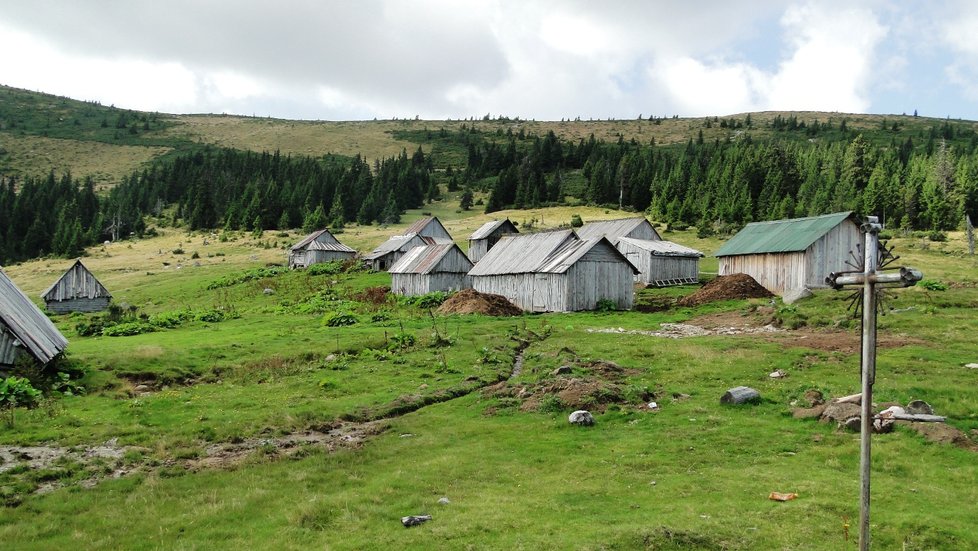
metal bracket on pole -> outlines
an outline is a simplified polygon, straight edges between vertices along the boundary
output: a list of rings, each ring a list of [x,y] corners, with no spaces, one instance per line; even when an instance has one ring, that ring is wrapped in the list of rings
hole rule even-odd
[[[861,479],[860,504],[860,526],[859,547],[860,551],[868,551],[870,546],[870,478],[871,438],[873,417],[872,406],[872,394],[876,368],[876,344],[877,330],[876,319],[878,301],[877,293],[885,286],[912,286],[922,279],[922,273],[917,270],[901,267],[898,272],[885,272],[887,266],[898,258],[892,255],[892,251],[884,246],[881,252],[878,235],[882,227],[876,216],[869,216],[860,229],[865,235],[865,243],[860,266],[852,265],[855,270],[830,273],[826,280],[827,284],[838,291],[847,286],[862,288],[854,297],[853,304],[857,306],[861,297],[862,322],[861,381],[862,385],[861,408],[860,462]]]

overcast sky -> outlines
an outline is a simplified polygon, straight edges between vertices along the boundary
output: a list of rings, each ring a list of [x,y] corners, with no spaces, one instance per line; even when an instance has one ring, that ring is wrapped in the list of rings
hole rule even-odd
[[[832,1],[725,0],[711,1],[476,0],[321,0],[3,0],[0,4],[0,83],[128,108],[173,113],[225,113],[303,119],[345,120],[419,116],[427,120],[504,115],[538,119],[721,115],[763,110],[809,110],[893,114],[978,119],[978,1]]]

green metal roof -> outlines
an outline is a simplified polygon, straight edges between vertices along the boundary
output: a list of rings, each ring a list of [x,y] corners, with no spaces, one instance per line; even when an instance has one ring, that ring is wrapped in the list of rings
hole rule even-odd
[[[852,215],[851,211],[812,217],[750,223],[728,241],[715,253],[716,257],[751,254],[796,252],[805,250],[816,241]]]

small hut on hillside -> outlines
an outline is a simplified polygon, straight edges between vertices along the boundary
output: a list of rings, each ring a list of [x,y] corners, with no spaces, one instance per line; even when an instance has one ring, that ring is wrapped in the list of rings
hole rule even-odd
[[[660,287],[674,285],[697,283],[699,279],[699,259],[704,256],[700,251],[665,240],[648,240],[623,237],[618,240],[617,247],[640,272],[636,280],[646,284]]]
[[[578,235],[583,239],[595,239],[601,237],[605,237],[615,245],[619,239],[625,237],[643,240],[660,240],[661,238],[649,221],[643,217],[635,217],[623,219],[589,222],[576,230]]]
[[[72,312],[97,312],[107,308],[111,300],[111,294],[83,264],[77,259],[74,264],[49,288],[43,292],[42,297],[45,302],[47,310],[60,314]]]
[[[773,293],[780,295],[791,289],[826,287],[825,279],[830,272],[851,269],[846,262],[861,240],[858,218],[851,211],[820,216],[753,223],[746,226],[723,245],[715,254],[719,261],[719,275],[742,273],[750,275],[759,283]]]
[[[456,244],[451,244],[435,244],[412,248],[399,259],[389,270],[392,277],[391,289],[393,293],[409,296],[420,295],[436,291],[456,291],[470,287],[467,274],[474,265]]]
[[[473,263],[478,262],[504,235],[520,233],[515,225],[507,218],[507,219],[488,222],[476,230],[469,238],[469,245],[468,256]]]
[[[310,234],[290,248],[288,256],[288,264],[290,268],[305,268],[309,266],[334,260],[347,260],[352,258],[356,255],[356,251],[350,247],[341,243],[325,228]]]
[[[431,238],[434,243],[442,244],[453,243],[452,237],[437,217],[426,217],[418,220],[411,224],[403,231],[402,235],[407,235],[415,233],[423,237]]]
[[[481,292],[502,295],[528,312],[593,310],[601,300],[610,300],[620,309],[631,309],[634,300],[633,277],[639,271],[605,238],[582,240],[571,230],[530,234],[515,234],[504,236],[469,272],[473,288]]]
[[[415,233],[404,235],[393,236],[362,258],[369,264],[371,269],[378,271],[384,271],[389,269],[399,259],[407,252],[413,248],[431,244],[435,244],[435,239],[428,237],[423,237]]]
[[[66,349],[68,342],[48,318],[7,276],[0,268],[0,370],[14,366],[20,357],[27,355],[43,365],[48,363]]]

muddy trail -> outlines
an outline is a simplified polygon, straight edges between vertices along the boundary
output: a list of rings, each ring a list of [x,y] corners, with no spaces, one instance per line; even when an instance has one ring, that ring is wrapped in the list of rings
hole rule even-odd
[[[51,476],[33,476],[38,481],[32,493],[43,494],[72,485],[90,488],[104,480],[115,479],[134,474],[159,472],[163,469],[181,469],[192,472],[208,469],[224,469],[236,466],[260,453],[270,458],[293,457],[313,449],[324,449],[328,454],[341,449],[358,449],[372,437],[381,434],[390,428],[389,420],[417,411],[427,406],[450,401],[518,376],[522,368],[525,350],[535,341],[546,338],[531,333],[530,338],[511,337],[516,343],[512,365],[509,370],[501,370],[491,378],[468,377],[459,384],[424,395],[404,395],[384,404],[356,409],[325,425],[280,436],[261,436],[207,444],[193,457],[153,460],[143,457],[153,451],[149,448],[137,446],[120,446],[116,437],[101,444],[85,446],[22,446],[0,445],[0,474],[9,473],[20,476],[47,471]],[[25,496],[4,494],[0,498],[0,506],[18,506]]]

